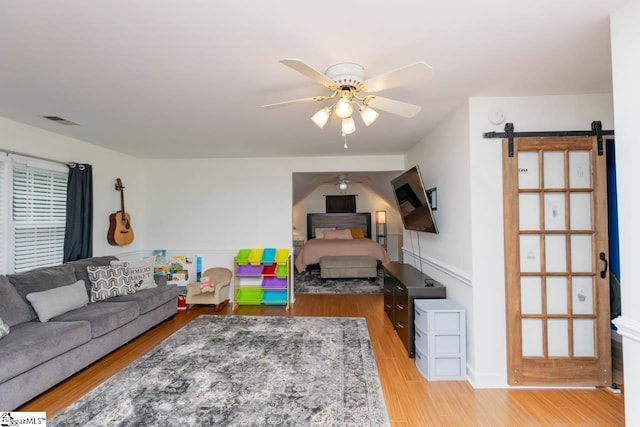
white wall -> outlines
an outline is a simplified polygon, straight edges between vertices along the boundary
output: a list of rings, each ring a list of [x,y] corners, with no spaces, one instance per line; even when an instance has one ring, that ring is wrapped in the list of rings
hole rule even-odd
[[[292,200],[292,172],[384,171],[402,170],[403,156],[383,156],[234,159],[184,159],[166,160],[140,159],[0,117],[0,149],[65,162],[89,163],[93,165],[94,193],[94,255],[140,256],[154,249],[166,249],[171,253],[203,254],[203,266],[231,265],[237,249],[268,246],[291,248]],[[135,238],[132,244],[124,247],[110,246],[106,241],[109,214],[120,209],[120,198],[114,187],[116,177],[121,178],[125,187],[126,211],[131,214]]]
[[[612,60],[615,118],[617,182],[620,238],[622,315],[618,322],[619,332],[623,334],[624,384],[626,424],[630,426],[640,425],[640,409],[637,404],[640,400],[640,331],[640,282],[636,270],[638,254],[637,243],[640,239],[638,188],[640,181],[640,169],[637,164],[640,157],[640,132],[638,128],[640,113],[640,56],[637,49],[640,44],[640,1],[631,1],[611,15],[611,25]]]
[[[137,165],[139,161],[133,157],[60,135],[0,117],[0,150],[11,151],[63,162],[90,163],[93,167],[94,193],[94,255],[123,254],[144,248],[145,235],[142,231],[144,219],[140,214],[141,208],[145,205],[144,188],[138,185],[141,175]],[[115,191],[115,180],[119,176],[125,186],[125,208],[131,215],[135,238],[132,244],[124,247],[110,246],[106,239],[109,223],[109,214],[120,210],[120,193]]]
[[[504,124],[492,125],[488,120],[488,112],[494,108],[501,108],[506,114],[506,122],[514,122],[515,131],[576,130],[591,130],[591,121],[600,120],[604,129],[613,129],[613,100],[610,94],[533,97],[471,98],[469,106],[471,209],[471,250],[472,256],[474,320],[472,324],[474,338],[477,342],[472,377],[473,384],[477,387],[502,387],[507,385],[504,259],[503,207],[502,200],[502,159],[500,139],[483,139],[483,133],[490,131],[504,131]]]
[[[328,195],[357,194],[356,201],[357,212],[372,212],[372,239],[376,240],[376,235],[375,212],[381,210],[386,211],[387,219],[387,234],[388,238],[387,251],[392,261],[398,261],[400,258],[400,249],[398,245],[401,240],[402,226],[401,219],[396,207],[390,205],[374,191],[367,186],[359,183],[349,183],[346,191],[340,191],[336,184],[322,184],[314,190],[306,197],[293,207],[293,222],[299,234],[306,238],[306,213],[312,213],[325,212],[326,207],[324,195]]]
[[[488,120],[489,110],[499,108],[505,112],[507,121],[514,123],[516,131],[550,130],[590,130],[592,120],[601,120],[605,129],[613,129],[613,100],[610,94],[540,97],[472,98],[457,109],[426,136],[405,156],[405,169],[417,163],[427,187],[436,186],[438,195],[438,209],[434,216],[441,234],[405,232],[404,239],[405,260],[447,286],[447,297],[461,304],[467,311],[468,372],[471,383],[477,387],[507,387],[507,361],[506,338],[502,187],[502,160],[500,139],[483,139],[484,131],[504,131],[504,124],[492,125]]]
[[[352,157],[343,156],[331,158],[255,158],[182,160],[144,160],[139,163],[146,200],[144,232],[147,237],[145,243],[147,249],[164,248],[173,251],[203,255],[203,267],[214,265],[231,265],[235,254],[240,248],[269,247],[292,248],[292,173],[310,171],[318,172],[347,170],[352,171],[382,171],[402,169],[402,156],[366,156]],[[307,225],[301,225],[303,231]]]
[[[448,299],[452,299],[463,306],[466,311],[467,325],[472,325],[474,321],[471,282],[471,228],[469,182],[469,106],[467,102],[461,105],[427,135],[411,150],[405,154],[405,170],[417,164],[426,188],[437,187],[437,209],[434,213],[434,219],[439,230],[439,234],[405,231],[403,247],[405,255],[404,261],[413,265],[446,286]],[[474,365],[475,351],[473,328],[467,328],[467,360],[470,371]]]

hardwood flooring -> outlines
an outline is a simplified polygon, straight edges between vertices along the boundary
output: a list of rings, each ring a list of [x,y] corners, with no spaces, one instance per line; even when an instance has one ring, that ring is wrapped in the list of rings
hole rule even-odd
[[[284,307],[270,306],[244,306],[237,309],[234,315],[357,317],[366,317],[388,411],[392,426],[624,426],[624,399],[622,394],[615,395],[604,389],[473,389],[467,381],[428,382],[417,370],[413,359],[409,359],[401,342],[383,311],[383,296],[379,295],[299,295],[289,314],[285,312]],[[232,315],[232,307],[226,306],[216,313],[211,306],[196,306],[180,312],[171,320],[163,323],[21,407],[21,411],[46,411],[48,417],[52,417],[81,396],[123,368],[200,314]]]

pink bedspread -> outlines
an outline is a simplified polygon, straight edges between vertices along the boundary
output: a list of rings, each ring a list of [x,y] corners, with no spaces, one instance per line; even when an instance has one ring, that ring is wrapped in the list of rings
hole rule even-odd
[[[303,272],[308,265],[319,263],[321,256],[360,255],[367,255],[386,263],[390,261],[388,254],[380,244],[370,239],[362,238],[364,239],[312,239],[307,241],[296,258],[294,263],[298,272]]]

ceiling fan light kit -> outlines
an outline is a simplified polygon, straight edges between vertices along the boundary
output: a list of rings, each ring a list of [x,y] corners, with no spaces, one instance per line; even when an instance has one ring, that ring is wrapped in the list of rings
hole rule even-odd
[[[353,110],[353,106],[351,100],[352,96],[349,90],[342,90],[342,94],[340,100],[337,101],[335,108],[336,115],[342,119],[345,119],[351,117]]]
[[[324,107],[313,115],[311,119],[319,128],[323,128],[327,122],[331,114],[331,110],[330,107]]]
[[[347,117],[342,120],[342,135],[346,135],[354,133],[356,129],[355,122],[352,117]]]
[[[363,105],[360,109],[360,115],[362,120],[365,124],[367,126],[371,125],[378,117],[379,113],[366,105]]]
[[[307,102],[320,102],[338,98],[336,102],[328,107],[323,107],[310,118],[320,128],[324,128],[332,112],[342,120],[341,130],[343,137],[356,131],[355,123],[352,116],[355,106],[357,106],[362,120],[368,127],[378,118],[379,113],[371,107],[408,118],[414,117],[422,107],[415,105],[377,96],[369,93],[387,89],[415,81],[422,81],[431,76],[431,67],[422,61],[387,73],[382,75],[364,80],[364,69],[361,65],[353,63],[339,63],[328,68],[324,74],[316,70],[300,60],[296,59],[281,59],[282,63],[310,78],[332,92],[331,96],[319,96],[276,103],[262,106],[264,108],[272,108]],[[362,92],[367,95],[358,96]]]

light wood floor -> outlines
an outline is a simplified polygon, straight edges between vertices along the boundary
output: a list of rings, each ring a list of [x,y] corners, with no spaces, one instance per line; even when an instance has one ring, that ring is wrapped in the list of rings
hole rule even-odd
[[[390,419],[392,426],[624,426],[624,399],[622,394],[615,395],[606,390],[474,389],[466,381],[428,382],[417,370],[413,359],[409,359],[388,318],[384,315],[382,295],[299,295],[289,314],[281,307],[247,306],[238,308],[235,315],[266,315],[366,317]],[[217,313],[209,306],[198,306],[177,313],[173,320],[165,322],[21,407],[21,411],[46,411],[48,417],[52,417],[81,396],[130,363],[200,314],[232,314],[231,307],[223,308]]]

